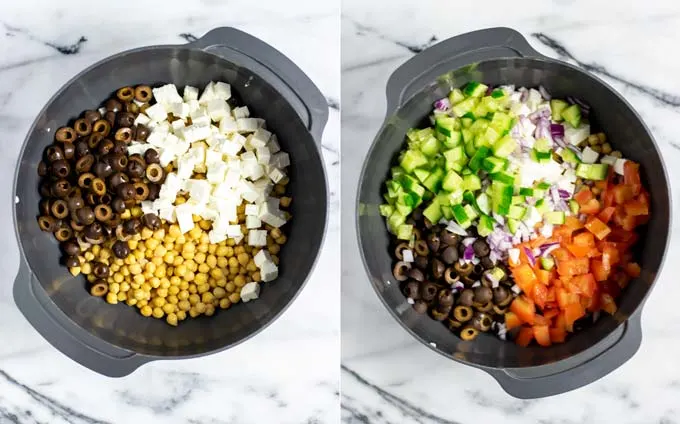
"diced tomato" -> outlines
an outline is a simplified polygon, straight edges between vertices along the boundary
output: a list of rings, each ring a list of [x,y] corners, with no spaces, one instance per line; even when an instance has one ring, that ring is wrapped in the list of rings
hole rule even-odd
[[[603,254],[602,255],[602,259],[603,265],[606,269],[610,269],[619,262],[619,250],[609,245],[605,245],[602,250]]]
[[[529,241],[529,245],[532,249],[537,248],[550,241],[548,238],[539,235],[538,237],[533,240]],[[540,223],[536,225],[541,225]]]
[[[623,204],[629,200],[631,200],[634,196],[633,188],[629,185],[621,184],[614,187],[613,190],[615,202],[618,204]]]
[[[579,205],[583,205],[587,203],[589,201],[594,198],[594,196],[591,190],[587,187],[582,187],[573,197],[573,198]]]
[[[579,303],[580,301],[578,294],[572,293],[567,290],[568,289],[562,288],[556,288],[556,296],[558,304],[560,309],[564,310],[567,306],[573,303]]]
[[[630,262],[632,263],[627,263],[625,267],[625,271],[627,275],[633,278],[638,278],[641,272],[641,268],[640,265],[634,262]]]
[[[551,340],[549,331],[549,327],[546,325],[537,326],[539,325],[533,327],[534,338],[535,338],[537,343],[541,346],[546,347],[551,345]]]
[[[545,305],[547,298],[547,294],[548,290],[546,285],[538,283],[533,286],[533,290],[531,296],[536,305],[542,309]]]
[[[624,164],[624,183],[628,185],[641,185],[641,182],[639,172],[639,164],[631,161],[626,161]]]
[[[624,209],[627,215],[632,216],[645,216],[649,215],[648,205],[639,199],[632,199],[624,204]]]
[[[546,297],[546,303],[553,302],[557,301],[556,300],[556,298],[555,291],[556,289],[554,285],[548,287],[548,291]]]
[[[603,223],[607,224],[611,219],[616,209],[615,207],[611,206],[607,207],[605,207],[597,216]]]
[[[590,217],[585,225],[586,229],[595,235],[599,240],[603,240],[611,231],[609,227],[596,217]]]
[[[572,259],[572,255],[571,254],[567,249],[563,248],[557,248],[559,249],[555,249],[552,253],[553,258],[559,262],[566,261],[568,261]]]
[[[566,320],[563,312],[560,312],[555,318],[553,327],[564,331],[567,329]]]
[[[570,303],[564,310],[564,315],[566,323],[566,327],[568,331],[573,332],[573,326],[574,322],[581,318],[585,315],[585,310],[580,303]]]
[[[591,297],[587,298],[587,302],[585,302],[584,306],[588,311],[593,312],[600,310],[600,289],[598,284],[595,284],[595,288]]]
[[[600,202],[596,199],[592,199],[583,205],[582,204],[579,211],[584,214],[590,215],[594,215],[598,213],[600,210]]]
[[[617,287],[621,289],[623,289],[627,286],[631,279],[629,275],[624,272],[618,272],[613,276],[613,280]],[[613,296],[616,297],[618,296]]]
[[[505,324],[506,328],[509,332],[512,328],[519,327],[522,325],[522,321],[520,319],[515,313],[511,312],[506,312],[505,315]]]
[[[515,283],[521,288],[524,293],[532,293],[532,289],[534,285],[538,283],[537,277],[532,268],[529,264],[522,264],[512,269],[512,272]]]
[[[525,347],[530,344],[534,337],[534,333],[532,327],[522,327],[519,332],[516,339],[515,338],[515,343],[520,346]]]
[[[542,285],[547,286],[550,284],[551,276],[551,272],[546,270],[540,269],[536,269],[535,272],[537,279],[541,286]]]
[[[615,199],[613,190],[609,190],[604,193],[602,197],[603,201],[603,204],[605,208],[613,206],[614,204]]]
[[[558,273],[561,275],[565,275],[570,276],[583,274],[588,273],[590,267],[588,258],[575,258],[570,260],[564,261],[560,261],[558,264]]]
[[[514,313],[522,322],[532,325],[534,324],[535,316],[535,306],[533,302],[525,296],[519,296],[513,300],[510,306],[510,311]]]
[[[574,244],[567,244],[566,247],[569,251],[572,254],[577,258],[583,258],[588,257],[591,251],[591,247],[587,246],[580,245]]]
[[[573,237],[573,243],[574,245],[591,247],[595,245],[595,241],[592,233],[588,232],[582,232]]]
[[[613,315],[617,310],[617,306],[615,302],[613,297],[609,294],[605,293],[602,293],[600,297],[601,305],[602,310],[603,310],[611,315]]]
[[[556,308],[550,308],[543,311],[543,316],[547,319],[549,320],[559,315],[559,310]]]
[[[594,277],[592,273],[588,273],[579,276],[575,276],[571,281],[571,285],[576,288],[578,294],[584,296],[588,297],[592,297],[596,289],[596,282]]]
[[[554,343],[562,343],[566,340],[566,336],[567,334],[565,329],[561,328],[554,328],[554,327],[549,329],[549,333],[551,342]]]
[[[576,217],[572,215],[568,215],[570,216],[565,217],[565,224],[559,228],[566,228],[570,229],[574,231],[583,228],[583,223]],[[553,233],[554,235],[554,230]]]
[[[536,313],[535,317],[534,326],[548,326],[552,323],[549,319],[542,315]]]
[[[591,262],[591,270],[596,281],[600,282],[601,281],[606,281],[609,277],[610,269],[605,269],[602,260],[598,259],[592,259]]]

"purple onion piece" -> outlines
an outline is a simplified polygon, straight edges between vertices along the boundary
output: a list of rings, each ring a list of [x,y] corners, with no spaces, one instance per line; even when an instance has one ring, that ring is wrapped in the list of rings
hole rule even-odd
[[[523,246],[524,253],[525,253],[532,267],[536,265],[536,259],[534,256],[532,250],[525,246]]]
[[[580,160],[582,160],[582,153],[579,148],[571,144],[568,144],[566,147],[574,153],[579,159]]]
[[[473,247],[471,246],[473,245],[470,245],[465,248],[463,258],[466,261],[472,261],[472,260],[475,256]]]
[[[560,124],[551,123],[550,126],[550,131],[552,136],[555,137],[564,137],[565,133],[564,125]]]
[[[563,199],[568,199],[570,196],[569,192],[566,190],[562,189],[558,189],[558,193],[560,198]]]
[[[541,87],[540,85],[538,89],[544,99],[548,101],[551,100],[551,96],[547,90],[542,86]]]
[[[443,98],[436,101],[435,100],[434,107],[438,110],[443,111],[447,111],[451,106],[450,102],[448,98]]]

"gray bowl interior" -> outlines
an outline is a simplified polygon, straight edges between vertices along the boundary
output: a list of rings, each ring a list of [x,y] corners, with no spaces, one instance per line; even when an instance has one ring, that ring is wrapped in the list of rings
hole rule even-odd
[[[384,303],[401,324],[423,343],[434,342],[441,353],[464,363],[495,368],[515,368],[540,366],[577,355],[603,339],[635,312],[650,290],[661,264],[667,241],[670,221],[668,184],[660,156],[653,140],[639,117],[621,97],[598,80],[574,67],[556,61],[525,58],[511,58],[485,61],[446,74],[407,101],[393,116],[389,117],[377,136],[364,165],[364,173],[359,188],[359,205],[358,228],[361,253],[372,283]],[[440,323],[414,312],[406,302],[398,284],[392,276],[391,268],[393,261],[388,248],[390,240],[383,218],[379,215],[377,206],[382,203],[383,183],[404,144],[404,136],[407,128],[425,126],[434,101],[445,96],[451,88],[461,86],[473,79],[494,85],[507,84],[530,87],[542,85],[554,96],[560,98],[571,96],[583,99],[592,106],[591,123],[595,130],[604,130],[616,150],[622,150],[624,156],[641,163],[643,183],[651,192],[653,217],[639,244],[642,275],[630,283],[620,299],[618,312],[614,317],[606,316],[585,331],[577,333],[565,343],[547,348],[532,347],[521,348],[512,343],[504,342],[489,334],[483,334],[473,342],[464,342]]]
[[[257,75],[240,66],[199,50],[180,47],[155,47],[121,54],[98,64],[67,85],[43,110],[27,139],[25,149],[20,159],[16,194],[22,201],[16,205],[16,223],[22,248],[30,268],[57,308],[86,331],[113,345],[142,354],[165,357],[192,356],[222,349],[249,337],[277,317],[296,296],[312,268],[321,245],[326,220],[327,196],[322,159],[313,139],[287,100]],[[282,149],[291,155],[290,190],[294,199],[291,210],[294,219],[283,228],[289,237],[280,255],[281,264],[279,278],[272,283],[264,283],[259,300],[244,304],[240,303],[227,310],[218,310],[215,316],[188,320],[173,329],[162,320],[145,318],[134,308],[123,305],[111,305],[87,294],[84,277],[73,278],[59,263],[60,253],[54,237],[38,230],[37,222],[39,197],[37,167],[46,146],[52,142],[55,130],[75,118],[84,110],[97,107],[118,88],[126,85],[175,83],[180,89],[187,84],[201,89],[211,80],[228,82],[243,104],[248,106],[252,115],[266,119],[268,128],[278,135]]]

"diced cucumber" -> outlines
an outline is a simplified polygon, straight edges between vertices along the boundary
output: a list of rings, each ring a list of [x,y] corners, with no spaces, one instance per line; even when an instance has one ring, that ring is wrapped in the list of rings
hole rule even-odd
[[[424,187],[419,184],[415,184],[417,185],[413,185],[410,191],[410,194],[417,196],[418,204],[421,198],[425,195],[426,191]]]
[[[423,214],[431,223],[438,223],[442,216],[442,213],[440,205],[437,201],[433,201],[429,206],[424,209]]]
[[[541,152],[534,148],[530,152],[530,156],[532,160],[538,163],[542,163],[542,164],[550,162],[552,155],[550,152]]]
[[[473,142],[474,138],[474,133],[468,128],[461,130],[463,142],[466,144]]]
[[[454,88],[449,94],[448,98],[451,105],[454,105],[464,100],[466,98],[465,97],[461,90],[457,88]]]
[[[468,142],[467,140],[465,143],[465,152],[467,156],[471,158],[475,154],[477,149],[474,143],[474,139],[471,137]]]
[[[461,204],[463,202],[463,198],[464,192],[461,188],[461,190],[457,190],[453,192],[448,195],[449,201],[451,205]]]
[[[534,149],[535,149],[539,152],[550,152],[552,147],[551,142],[546,139],[543,138],[536,140],[534,144]]]
[[[526,199],[524,195],[517,195],[512,197],[511,205],[521,205],[525,203],[526,201]]]
[[[489,121],[485,119],[478,119],[473,122],[473,123],[469,128],[469,129],[472,133],[476,135],[481,134],[488,128],[490,121]]]
[[[465,175],[463,178],[462,189],[465,190],[473,191],[480,190],[481,188],[481,181],[479,177],[477,175],[473,174],[468,174],[470,175]]]
[[[444,178],[442,184],[442,188],[447,191],[453,191],[460,188],[463,182],[463,178],[454,171],[449,170]]]
[[[397,203],[395,206],[396,210],[399,214],[403,216],[407,216],[412,212],[413,208],[404,204]]]
[[[489,87],[477,81],[470,81],[463,89],[463,94],[469,97],[483,97]]]
[[[496,141],[493,146],[493,152],[495,156],[502,157],[506,157],[512,153],[516,149],[517,145],[517,141],[508,135],[507,135],[502,138]]]
[[[413,186],[419,185],[418,180],[415,178],[409,175],[404,175],[400,176],[399,181],[403,188],[408,191],[411,191]]]
[[[445,219],[449,220],[453,219],[453,213],[451,207],[448,205],[442,205],[441,207],[441,211]]]
[[[495,128],[488,127],[484,132],[477,137],[476,142],[476,146],[485,146],[489,147],[493,146],[496,141],[500,139],[501,135]]]
[[[569,207],[572,214],[576,215],[579,213],[580,207],[580,206],[576,200],[572,199],[569,202]]]
[[[442,191],[435,197],[435,201],[439,203],[441,207],[442,206],[449,206],[450,204],[450,196],[449,198],[450,193],[449,193]]]
[[[385,217],[389,217],[394,211],[395,207],[389,204],[381,204],[379,207],[379,211],[381,215]]]
[[[390,197],[387,192],[383,194],[383,199],[390,205],[394,204],[395,200],[395,199]]]
[[[406,172],[411,173],[414,169],[427,164],[428,162],[427,157],[421,152],[413,150],[407,150],[403,155],[400,162],[400,165]]]
[[[537,188],[541,190],[549,190],[551,186],[551,184],[547,182],[543,181],[540,182],[536,184],[536,188]]]
[[[410,240],[413,234],[413,225],[403,224],[398,227],[397,232],[397,238],[401,240]]]
[[[540,260],[541,267],[545,270],[549,271],[552,270],[555,265],[555,261],[550,257],[541,257]]]
[[[535,209],[542,215],[549,211],[549,207],[545,199],[538,199],[535,205]]]
[[[496,112],[491,121],[490,126],[500,134],[502,134],[506,131],[510,130],[513,123],[513,118],[508,114],[500,112]]]
[[[566,101],[558,99],[552,99],[550,102],[550,106],[552,114],[552,120],[559,122],[563,120],[562,113],[569,105]]]
[[[443,153],[445,160],[445,165],[447,169],[453,169],[455,164],[459,164],[467,162],[467,157],[465,154],[464,147],[460,145],[448,150]]]
[[[391,168],[391,175],[393,179],[398,179],[399,177],[400,176],[406,173],[406,171],[402,168],[400,166],[396,166]]]
[[[440,144],[436,137],[431,137],[422,141],[420,147],[421,152],[427,156],[432,157],[439,153],[441,149]]]
[[[466,203],[471,203],[471,204],[475,202],[475,195],[470,191],[464,191],[463,197],[463,201]]]
[[[476,205],[479,210],[485,215],[489,215],[491,211],[491,204],[490,199],[488,195],[484,193],[481,193],[477,196],[476,201]]]
[[[505,96],[505,92],[501,89],[497,88],[498,89],[494,89],[491,93],[491,97],[495,99],[497,99],[501,98]]]
[[[567,148],[564,148],[559,151],[559,154],[565,162],[573,163],[575,164],[580,163],[580,160],[579,160],[577,155],[571,150]]]
[[[499,172],[505,169],[508,163],[507,159],[490,156],[485,158],[482,162],[482,169],[486,171],[487,173],[492,174]]]
[[[474,121],[472,117],[472,116],[468,117],[465,117],[461,118],[461,127],[464,128],[468,128],[472,125]]]
[[[472,220],[468,215],[465,209],[462,205],[454,205],[452,208],[453,216],[455,220],[460,226],[464,228],[468,228],[472,224]]]
[[[484,104],[485,103],[479,102],[471,111],[471,112],[475,119],[480,119],[486,117],[490,112]]]
[[[438,192],[441,186],[441,182],[445,175],[445,171],[440,168],[434,168],[428,178],[422,184],[429,190],[435,193]]]
[[[576,104],[575,104],[568,107],[561,112],[562,118],[574,128],[579,127],[581,120],[581,112],[580,107]]]
[[[558,225],[564,224],[565,220],[565,213],[561,211],[552,211],[550,212],[546,212],[544,215],[544,220],[549,223],[553,224]]]
[[[508,227],[509,231],[513,234],[515,234],[519,228],[520,221],[518,221],[514,219],[508,219],[507,222]]]
[[[509,218],[517,220],[522,220],[524,217],[526,213],[527,208],[517,205],[512,205],[509,207],[509,211],[507,215],[508,217]]]
[[[490,149],[485,146],[481,146],[475,153],[468,164],[469,168],[476,173],[482,166],[482,162],[486,157],[490,155]]]
[[[496,181],[507,185],[514,185],[515,181],[515,176],[506,172],[502,171],[502,172],[495,173],[490,175],[490,177],[492,181]]]
[[[456,119],[452,117],[446,116],[441,117],[437,117],[435,120],[435,130],[440,133],[447,137],[451,137],[451,132],[454,131],[457,124],[459,125]]]
[[[466,167],[462,170],[461,175],[463,175],[463,176],[472,174],[472,171],[467,167]]]
[[[466,205],[464,205],[464,209],[469,219],[472,220],[476,219],[479,215],[479,214],[472,205],[468,204]]]
[[[482,98],[480,103],[491,113],[494,113],[498,111],[501,107],[501,106],[497,100],[491,96],[486,96]]]
[[[395,210],[392,214],[388,219],[388,225],[390,229],[393,233],[395,233],[399,226],[405,223],[406,217]]]
[[[504,184],[498,181],[493,181],[491,185],[491,196],[492,210],[497,213],[504,216],[508,214],[511,203],[514,190],[511,185]]]
[[[422,183],[425,181],[430,174],[430,172],[426,170],[421,168],[418,168],[413,171],[413,175],[415,175],[418,180]]]
[[[480,216],[479,221],[477,228],[478,234],[482,237],[486,237],[491,234],[494,230],[494,219],[485,214]]]
[[[519,194],[523,196],[527,196],[531,197],[535,196],[535,192],[534,189],[530,188],[523,187],[519,189]]]
[[[582,163],[576,166],[576,174],[578,177],[590,180],[603,180],[607,178],[609,165],[605,164],[586,164]]]
[[[452,107],[452,111],[456,117],[462,117],[473,109],[477,104],[478,100],[474,98],[468,98],[456,104]],[[464,120],[462,123],[464,124]]]
[[[441,141],[442,144],[447,148],[452,148],[459,145],[462,141],[462,135],[460,131],[456,130],[452,131],[451,130],[451,135],[448,137],[443,137]]]

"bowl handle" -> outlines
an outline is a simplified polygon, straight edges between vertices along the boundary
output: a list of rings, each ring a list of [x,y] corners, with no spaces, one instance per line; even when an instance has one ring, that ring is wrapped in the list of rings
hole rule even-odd
[[[387,84],[387,117],[391,116],[404,102],[442,75],[459,68],[480,61],[506,57],[529,57],[546,58],[530,46],[526,39],[517,31],[509,28],[497,27],[470,32],[447,39],[432,46],[419,53],[400,66],[390,77]]]
[[[640,312],[637,312],[615,331],[591,348],[593,355],[583,363],[572,367],[566,366],[559,371],[547,375],[529,368],[521,369],[508,369],[504,370],[484,368],[501,386],[507,393],[517,398],[530,399],[550,396],[564,393],[587,385],[607,375],[629,360],[637,351],[641,344],[641,323]]]
[[[128,375],[145,363],[150,362],[151,358],[115,347],[97,338],[78,326],[59,310],[48,296],[35,277],[22,256],[18,273],[14,282],[13,291],[14,300],[20,311],[42,337],[48,341],[51,345],[76,362],[100,374],[112,377],[122,377]]]
[[[320,147],[322,134],[328,118],[328,104],[325,97],[311,80],[302,70],[283,54],[268,44],[253,36],[231,27],[222,27],[211,30],[198,40],[189,43],[189,47],[194,47],[219,56],[247,68],[264,79],[286,98],[305,124],[316,142]]]

